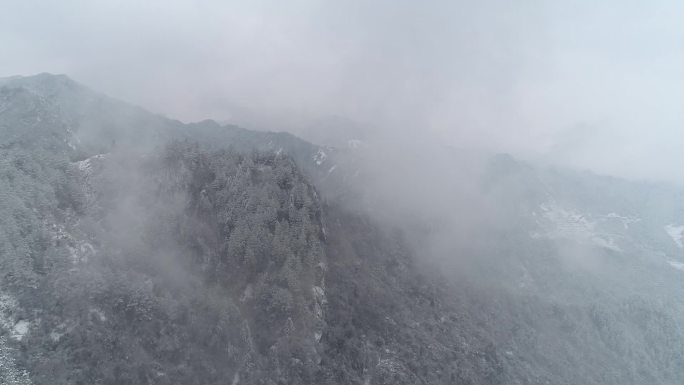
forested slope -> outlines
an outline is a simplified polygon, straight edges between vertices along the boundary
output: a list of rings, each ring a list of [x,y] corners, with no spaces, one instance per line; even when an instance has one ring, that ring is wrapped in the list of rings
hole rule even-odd
[[[382,149],[370,144],[349,150],[314,145],[288,134],[252,131],[209,121],[185,125],[91,91],[64,76],[44,75],[0,79],[0,383],[15,384],[599,384],[681,384],[684,380],[683,288],[684,194],[677,187],[634,183],[589,174],[529,165],[507,156],[486,157],[478,176],[451,182],[472,159],[461,154],[429,157],[411,170],[396,158],[367,167]],[[378,189],[377,174],[395,166],[392,189]],[[426,199],[408,199],[428,186],[444,188]]]

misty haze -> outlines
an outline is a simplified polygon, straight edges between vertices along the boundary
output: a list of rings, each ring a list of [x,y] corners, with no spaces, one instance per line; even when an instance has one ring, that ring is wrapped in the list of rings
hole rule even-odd
[[[672,1],[360,1],[75,1],[0,1],[0,385],[259,384],[670,385],[684,385],[684,117],[680,103],[684,96],[684,4]]]

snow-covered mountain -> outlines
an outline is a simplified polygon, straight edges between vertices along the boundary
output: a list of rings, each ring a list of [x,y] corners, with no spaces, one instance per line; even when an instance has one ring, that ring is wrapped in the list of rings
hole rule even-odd
[[[208,121],[184,124],[94,92],[63,75],[0,78],[0,383],[17,384],[550,384],[684,384],[684,299],[684,203],[682,191],[672,186],[641,184],[586,173],[530,165],[506,155],[475,155],[447,149],[395,151],[352,138],[338,146],[314,145],[287,133],[259,132]]]

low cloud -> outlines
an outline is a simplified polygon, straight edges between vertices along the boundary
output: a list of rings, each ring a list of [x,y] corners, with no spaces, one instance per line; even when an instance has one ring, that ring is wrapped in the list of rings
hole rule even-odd
[[[670,2],[601,2],[576,1],[559,3],[525,1],[514,4],[501,1],[468,2],[358,1],[335,3],[316,1],[211,1],[89,2],[77,1],[46,2],[30,1],[5,1],[0,19],[1,75],[62,72],[101,91],[184,121],[212,118],[256,128],[299,132],[321,118],[341,116],[407,140],[427,135],[454,146],[500,151],[626,177],[684,181],[679,148],[684,144],[678,102],[682,97],[684,55],[679,48],[684,32],[679,22],[684,6]],[[582,139],[568,147],[566,138],[579,131]]]

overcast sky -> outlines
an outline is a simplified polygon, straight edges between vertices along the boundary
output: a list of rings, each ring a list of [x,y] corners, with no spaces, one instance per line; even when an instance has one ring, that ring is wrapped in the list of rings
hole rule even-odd
[[[0,0],[0,76],[44,72],[63,73],[100,91],[172,117],[187,121],[211,118],[278,130],[294,130],[326,116],[341,116],[404,138],[431,136],[453,146],[482,148],[529,157],[540,157],[613,175],[684,182],[684,1],[431,1],[399,0],[289,1],[83,0]]]

